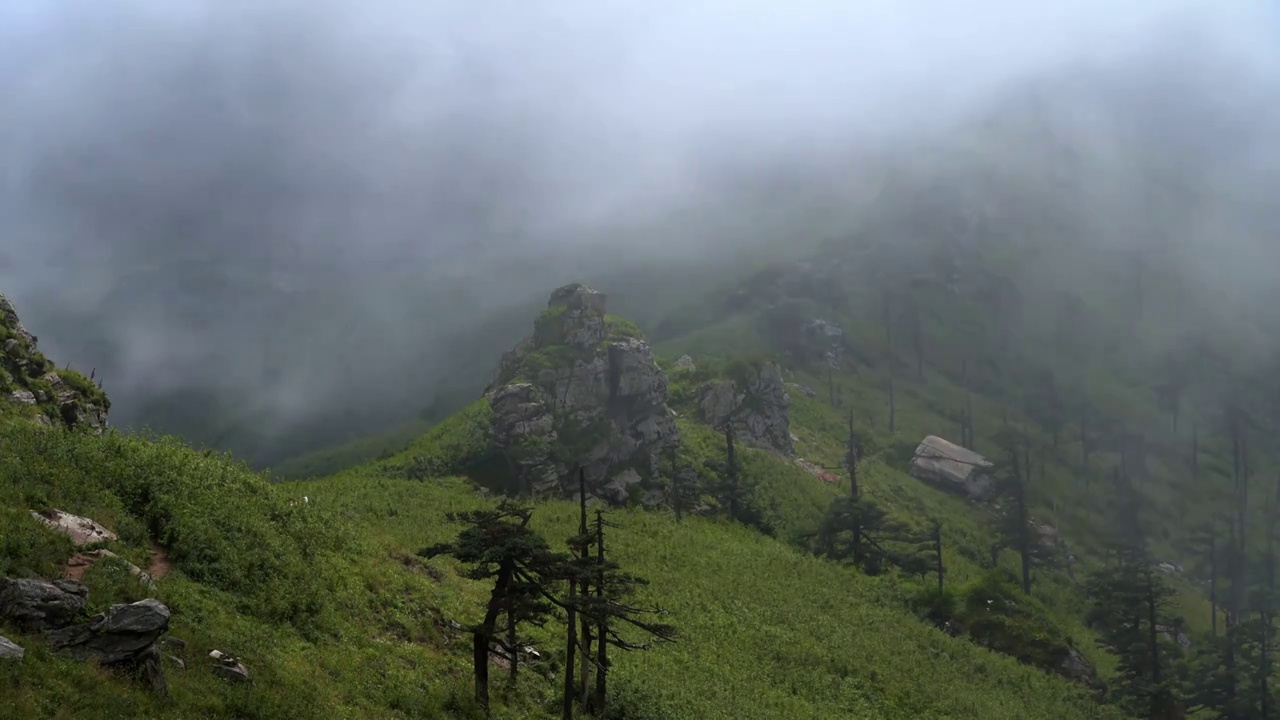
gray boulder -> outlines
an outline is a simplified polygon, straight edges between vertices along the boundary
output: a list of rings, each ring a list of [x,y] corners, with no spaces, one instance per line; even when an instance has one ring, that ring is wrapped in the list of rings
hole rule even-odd
[[[212,668],[213,674],[222,679],[235,683],[247,683],[251,679],[248,670],[239,659],[218,650],[212,650],[209,655],[214,661]]]
[[[769,362],[750,367],[742,379],[705,383],[697,389],[698,409],[702,420],[714,427],[723,428],[726,423],[731,423],[736,437],[757,448],[772,449],[789,455],[793,452],[792,437],[790,432],[789,411],[791,400],[782,377],[781,369],[776,363]]]
[[[9,397],[12,402],[25,405],[34,405],[37,401],[34,393],[26,390],[16,390],[10,393]]]
[[[139,659],[169,629],[170,611],[166,606],[154,599],[147,599],[135,603],[114,605],[106,611],[98,614],[85,623],[50,631],[48,637],[55,650],[64,651],[81,660],[95,659],[102,664],[119,664]]]
[[[916,449],[910,465],[910,474],[914,477],[948,491],[964,495],[975,500],[987,499],[994,493],[995,485],[989,474],[994,465],[979,454],[936,436],[926,436]]]
[[[695,372],[697,367],[693,358],[690,355],[686,354],[676,360],[673,366],[673,371],[678,372]]]
[[[34,579],[22,579],[0,578],[0,619],[5,619],[24,631],[40,631],[64,627],[75,621],[87,603],[88,588],[79,582],[70,580],[45,581]]]
[[[22,660],[25,655],[25,650],[11,641],[0,635],[0,660]]]
[[[31,511],[32,517],[54,531],[67,535],[76,547],[83,547],[97,542],[114,541],[118,539],[116,535],[105,527],[90,519],[65,512],[61,510],[52,509],[43,512]]]
[[[105,666],[118,666],[135,670],[158,696],[168,695],[168,684],[164,672],[162,655],[156,642],[169,629],[170,611],[166,606],[152,598],[134,603],[114,605],[106,611],[98,614],[85,623],[49,631],[47,636],[51,645],[55,650],[64,652],[81,661],[92,661]]]

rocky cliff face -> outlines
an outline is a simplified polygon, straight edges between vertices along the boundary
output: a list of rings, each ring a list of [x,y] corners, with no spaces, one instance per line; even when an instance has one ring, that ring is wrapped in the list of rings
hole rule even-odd
[[[54,364],[39,352],[36,337],[23,326],[12,303],[0,294],[0,416],[10,411],[31,417],[35,421],[47,425],[62,424],[100,434],[106,427],[110,403],[104,392],[88,378],[73,370],[57,370]]]
[[[615,504],[652,489],[650,481],[656,479],[659,457],[680,443],[672,412],[667,406],[667,378],[655,362],[650,348],[632,324],[605,315],[606,295],[582,285],[569,285],[554,291],[532,334],[504,356],[486,393],[492,410],[491,430],[495,445],[506,456],[520,490],[539,496],[577,492],[576,468],[584,468],[590,493]]]
[[[732,373],[732,379],[706,383],[697,389],[698,408],[702,421],[722,430],[726,422],[731,423],[736,437],[755,447],[775,450],[789,455],[793,452],[789,416],[790,398],[783,380],[781,369],[775,362],[745,365]]]

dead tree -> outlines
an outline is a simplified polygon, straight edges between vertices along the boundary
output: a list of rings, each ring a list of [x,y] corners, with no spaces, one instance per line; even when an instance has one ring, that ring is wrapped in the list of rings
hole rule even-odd
[[[932,526],[932,535],[935,563],[935,570],[937,582],[937,587],[939,595],[943,593],[944,572],[944,568],[942,547],[941,522],[935,519]]]

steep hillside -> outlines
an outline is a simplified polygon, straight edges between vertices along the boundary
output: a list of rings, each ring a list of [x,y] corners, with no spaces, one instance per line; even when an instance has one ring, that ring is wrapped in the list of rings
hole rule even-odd
[[[45,425],[62,425],[100,432],[105,429],[110,403],[105,393],[88,378],[68,367],[60,371],[37,348],[37,338],[24,327],[12,303],[0,294],[0,418],[9,415],[23,416]]]
[[[0,662],[14,718],[78,715],[257,718],[470,716],[469,647],[455,623],[475,622],[489,587],[460,577],[449,560],[420,560],[415,551],[457,533],[444,514],[492,504],[466,480],[431,477],[430,468],[469,468],[464,459],[489,453],[492,410],[484,399],[429,432],[404,452],[330,478],[302,484],[272,484],[229,459],[191,450],[176,441],[41,427],[16,417],[4,420],[1,465],[5,526],[0,577],[57,577],[71,570],[72,543],[28,513],[53,508],[95,519],[119,538],[78,549],[111,548],[120,559],[99,560],[84,575],[91,613],[153,595],[171,610],[169,636],[186,641],[164,662],[170,696],[163,700],[125,673],[104,672],[49,649],[41,637],[4,621],[0,633],[27,650],[24,660]],[[1097,718],[1111,716],[1091,700],[1087,689],[932,627],[911,609],[923,583],[893,574],[873,578],[806,553],[792,543],[839,492],[776,449],[741,447],[742,476],[770,536],[717,515],[716,480],[723,471],[718,432],[693,420],[692,413],[681,422],[680,464],[697,474],[703,495],[682,520],[662,510],[615,510],[610,542],[618,562],[651,581],[641,598],[666,608],[680,638],[647,651],[614,654],[612,716],[635,718],[830,718]],[[963,503],[906,477],[880,460],[868,459],[865,474],[869,490],[893,499],[896,511],[923,510],[949,518],[945,548],[949,585],[991,587],[983,570],[963,556],[964,538],[984,532]],[[555,621],[528,634],[542,658],[525,668],[518,691],[495,702],[494,717],[556,716],[563,627]],[[791,404],[797,452],[820,460],[839,444],[840,418],[801,394]],[[672,400],[679,408],[719,382],[752,382],[755,360],[744,367],[673,371]],[[577,509],[570,501],[546,500],[535,505],[534,527],[554,545],[573,534]],[[232,654],[249,670],[250,685],[227,682],[213,673],[212,649]],[[152,571],[151,587],[127,573],[129,562]]]

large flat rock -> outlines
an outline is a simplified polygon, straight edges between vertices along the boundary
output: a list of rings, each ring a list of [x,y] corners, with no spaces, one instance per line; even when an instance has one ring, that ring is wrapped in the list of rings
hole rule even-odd
[[[995,465],[981,455],[937,436],[927,436],[921,441],[912,458],[910,472],[912,476],[942,489],[964,495],[975,500],[989,499],[994,490],[994,482],[989,475]]]

